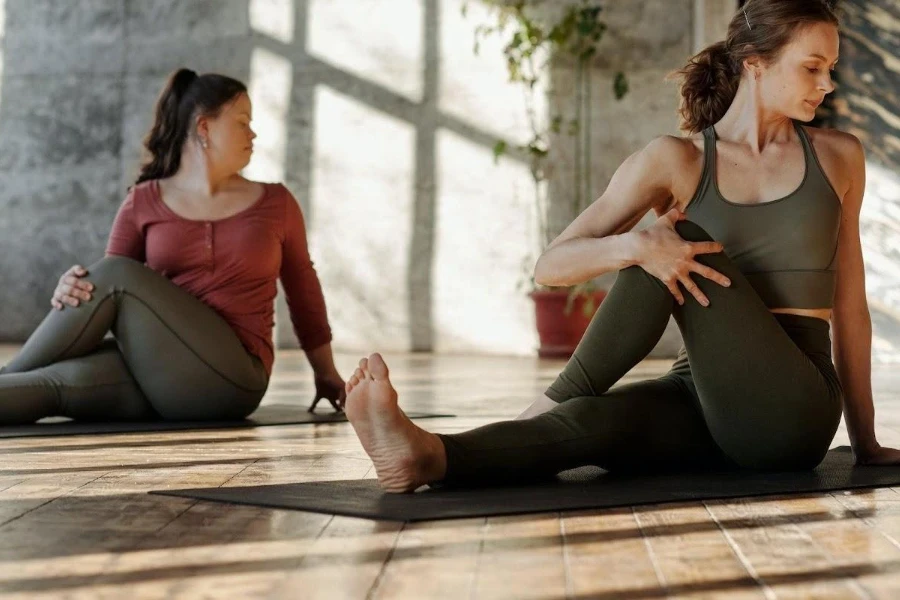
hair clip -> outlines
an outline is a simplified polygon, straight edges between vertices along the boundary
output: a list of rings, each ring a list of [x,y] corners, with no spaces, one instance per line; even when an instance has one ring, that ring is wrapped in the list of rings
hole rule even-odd
[[[750,24],[748,16],[746,12],[746,8],[742,6],[742,8],[741,8],[748,26],[749,31],[750,30],[752,30],[752,26]]]

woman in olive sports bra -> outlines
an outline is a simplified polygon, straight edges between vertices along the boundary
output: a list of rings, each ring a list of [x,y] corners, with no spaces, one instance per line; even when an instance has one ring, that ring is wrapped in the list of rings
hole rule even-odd
[[[829,450],[843,410],[857,463],[900,463],[900,452],[876,443],[871,385],[871,323],[866,300],[858,221],[865,180],[865,160],[860,142],[852,134],[803,127],[833,87],[830,74],[839,54],[838,20],[825,1],[751,0],[731,21],[726,40],[704,49],[677,73],[682,77],[680,114],[687,137],[661,136],[627,159],[615,173],[606,191],[549,246],[534,268],[537,283],[568,286],[614,270],[619,274],[570,361],[543,397],[516,419],[452,435],[435,435],[413,425],[401,411],[383,359],[377,353],[362,361],[347,386],[346,412],[386,491],[407,492],[424,484],[479,485],[547,477],[566,469],[591,463],[612,471],[647,472],[716,468],[784,470],[814,468]],[[686,344],[669,373],[657,378],[611,388],[655,346],[673,314]],[[630,230],[651,209],[660,217],[649,229]]]

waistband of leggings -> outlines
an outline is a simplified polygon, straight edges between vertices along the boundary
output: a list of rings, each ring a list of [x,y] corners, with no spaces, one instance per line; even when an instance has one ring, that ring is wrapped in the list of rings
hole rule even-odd
[[[830,322],[820,318],[801,315],[781,313],[773,313],[773,315],[780,324],[785,328],[800,328],[826,332],[830,332]]]

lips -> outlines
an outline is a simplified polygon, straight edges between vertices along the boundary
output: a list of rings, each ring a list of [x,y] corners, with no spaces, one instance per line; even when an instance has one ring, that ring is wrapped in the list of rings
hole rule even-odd
[[[806,103],[810,104],[813,108],[817,108],[821,103],[821,99],[820,101],[808,101],[807,99]]]

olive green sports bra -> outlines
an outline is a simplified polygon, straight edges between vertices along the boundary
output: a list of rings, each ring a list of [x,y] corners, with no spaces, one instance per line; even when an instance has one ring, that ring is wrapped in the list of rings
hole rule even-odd
[[[796,308],[815,309],[832,308],[836,281],[836,255],[842,208],[840,199],[825,175],[803,125],[793,122],[802,144],[805,160],[805,175],[800,185],[795,191],[780,199],[758,204],[741,204],[730,202],[723,197],[718,189],[716,173],[716,134],[713,126],[704,130],[704,167],[698,188],[685,210],[688,219],[698,224],[723,245],[726,253],[746,277],[769,308]]]

